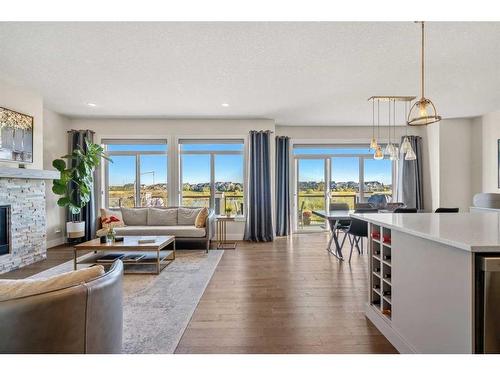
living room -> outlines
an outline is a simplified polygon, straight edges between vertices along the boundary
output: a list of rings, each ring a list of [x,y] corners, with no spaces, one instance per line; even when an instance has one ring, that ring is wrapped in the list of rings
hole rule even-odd
[[[176,20],[126,17],[114,23],[105,9],[99,21],[91,15],[76,19],[61,10],[61,17],[7,19],[0,22],[0,318],[0,354],[354,354],[349,364],[370,354],[500,354],[497,263],[500,250],[500,146],[498,80],[500,22],[456,13],[453,19],[415,21],[404,11],[391,22],[351,16],[329,20],[292,17],[293,22],[274,16],[249,19],[236,15],[231,22],[218,22],[220,17]],[[260,356],[255,363],[266,364]]]

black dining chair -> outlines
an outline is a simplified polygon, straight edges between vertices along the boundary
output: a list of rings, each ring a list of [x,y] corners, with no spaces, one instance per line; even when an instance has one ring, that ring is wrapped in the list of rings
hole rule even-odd
[[[335,224],[338,224],[336,225],[337,235],[339,231],[340,231],[345,233],[348,229],[350,224],[350,220],[339,220],[338,223],[335,223],[335,220],[331,220],[330,223],[330,228],[333,230]],[[346,203],[330,203],[329,208],[330,211],[349,211],[349,205]]]
[[[435,210],[435,213],[457,213],[459,212],[459,208],[450,208],[440,207]]]
[[[342,245],[345,241],[345,237],[349,235],[349,240],[351,244],[350,254],[349,258],[349,262],[351,261],[352,255],[353,250],[355,245],[359,254],[363,254],[363,238],[368,236],[368,223],[365,221],[356,218],[352,218],[349,228],[346,233],[342,242]],[[354,213],[377,213],[379,209],[375,208],[356,209]]]
[[[417,209],[415,208],[409,208],[399,207],[394,210],[393,213],[417,213]]]

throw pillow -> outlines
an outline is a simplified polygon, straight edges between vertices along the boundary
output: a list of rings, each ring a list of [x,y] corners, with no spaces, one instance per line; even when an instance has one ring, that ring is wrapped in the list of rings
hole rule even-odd
[[[119,221],[114,223],[113,224],[114,227],[122,227],[126,224],[124,224],[122,214],[120,210],[113,210],[105,208],[101,208],[101,224],[102,228],[107,229],[109,226],[109,224],[104,223],[104,220],[109,217],[114,216],[119,219]]]
[[[201,208],[193,208],[179,207],[178,210],[178,225],[185,225],[194,226],[196,218]]]
[[[104,274],[104,267],[100,265],[91,267],[75,271],[72,271],[46,278],[37,279],[5,280],[0,280],[0,301],[5,301],[17,298],[20,298],[37,294],[49,292],[81,284],[96,278]]]
[[[147,222],[148,226],[177,226],[177,208],[149,208],[148,217]]]
[[[195,222],[195,227],[198,228],[204,228],[206,225],[206,220],[208,216],[208,209],[206,208],[202,208],[204,209],[201,209],[196,217]]]

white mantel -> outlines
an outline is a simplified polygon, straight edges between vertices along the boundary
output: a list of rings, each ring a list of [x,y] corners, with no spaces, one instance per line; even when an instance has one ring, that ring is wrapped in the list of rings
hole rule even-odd
[[[60,172],[52,170],[28,169],[8,167],[0,167],[0,178],[11,178],[28,179],[32,179],[51,180],[60,178]]]

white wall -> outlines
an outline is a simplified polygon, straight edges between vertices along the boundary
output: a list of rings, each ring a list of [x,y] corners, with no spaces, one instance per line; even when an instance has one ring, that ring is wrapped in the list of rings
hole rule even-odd
[[[43,168],[49,170],[55,170],[52,166],[52,161],[61,156],[67,154],[68,150],[68,141],[66,129],[69,123],[69,119],[46,108],[43,109],[44,132],[44,146],[43,144],[44,159]],[[46,204],[47,226],[47,245],[49,248],[64,243],[65,239],[64,233],[66,220],[65,213],[65,209],[58,206],[57,201],[59,197],[52,192],[52,182],[46,181]]]
[[[500,111],[497,112],[489,113],[482,116],[481,122],[482,126],[482,192],[500,193],[500,189],[498,187],[498,148],[497,143],[500,138]]]
[[[472,119],[451,119],[442,121],[439,125],[439,160],[440,164],[439,175],[439,205],[443,207],[459,207],[461,212],[467,212],[472,203],[472,137],[473,123]]]
[[[33,151],[33,164],[26,164],[26,168],[43,169],[43,100],[41,96],[34,92],[10,84],[4,81],[0,81],[0,106],[6,108],[35,117],[34,118]],[[0,166],[17,168],[19,163],[4,162],[0,162]]]
[[[439,172],[440,166],[439,155],[440,157],[439,148],[439,122],[425,127],[421,127],[423,134],[422,133],[423,141],[423,169],[424,191],[424,208],[428,210],[433,210],[439,207],[439,195],[440,191],[439,186]]]
[[[168,181],[178,181],[179,159],[176,151],[178,139],[183,137],[198,138],[242,138],[246,140],[250,130],[270,130],[274,132],[275,128],[274,120],[262,119],[246,119],[242,120],[236,119],[97,119],[89,118],[83,119],[78,118],[70,120],[65,129],[89,129],[95,131],[95,141],[99,142],[103,139],[109,138],[116,139],[138,138],[149,139],[167,139],[169,144],[169,160]],[[244,228],[244,220],[227,224],[228,238],[239,240],[243,238]],[[169,205],[178,205],[179,189],[178,184],[171,184],[170,189]],[[274,136],[273,134],[271,154],[273,158],[271,166],[274,172]]]

